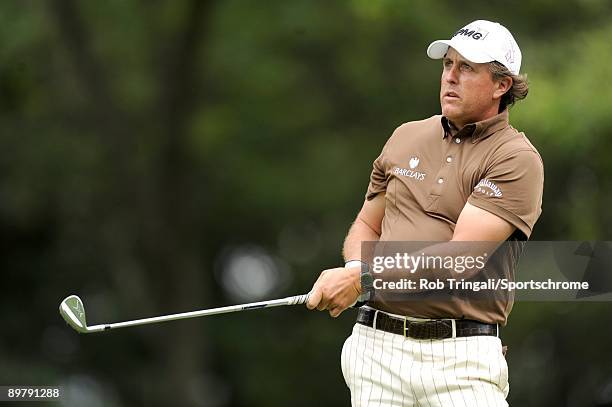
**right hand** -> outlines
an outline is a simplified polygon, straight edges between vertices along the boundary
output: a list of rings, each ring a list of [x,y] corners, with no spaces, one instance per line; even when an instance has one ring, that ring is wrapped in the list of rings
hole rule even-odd
[[[324,270],[314,284],[306,304],[308,309],[316,309],[320,311],[328,310],[330,315],[334,318],[338,316],[345,310],[355,304],[361,294],[360,267],[349,268],[340,267],[336,268]]]

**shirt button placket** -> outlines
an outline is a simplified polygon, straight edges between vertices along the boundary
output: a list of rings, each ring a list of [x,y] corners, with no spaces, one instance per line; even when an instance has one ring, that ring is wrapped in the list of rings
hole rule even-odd
[[[442,164],[441,169],[437,175],[436,181],[436,185],[434,188],[434,190],[437,195],[441,195],[443,191],[447,175],[449,174],[448,171],[450,171],[450,167],[443,165]],[[445,156],[444,160],[447,165],[453,163],[453,152],[448,152],[451,153]],[[460,137],[455,137],[452,139],[455,144],[459,145],[462,141]],[[453,150],[456,149],[452,147],[449,149]]]

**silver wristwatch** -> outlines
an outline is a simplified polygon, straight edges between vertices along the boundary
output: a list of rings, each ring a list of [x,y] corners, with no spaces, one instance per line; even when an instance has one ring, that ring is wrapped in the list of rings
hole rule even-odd
[[[374,280],[370,270],[369,264],[365,262],[358,260],[351,260],[345,263],[345,268],[349,268],[360,267],[361,273],[360,271],[361,290],[362,292],[358,299],[358,303],[364,303],[373,298],[374,293],[374,289],[373,282]]]

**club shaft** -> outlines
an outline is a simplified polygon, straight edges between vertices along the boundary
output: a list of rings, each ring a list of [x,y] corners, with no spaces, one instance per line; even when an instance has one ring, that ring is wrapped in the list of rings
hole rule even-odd
[[[228,306],[210,309],[201,310],[154,317],[114,323],[96,325],[87,327],[87,332],[96,332],[106,330],[142,325],[192,318],[228,313],[257,309],[289,305],[295,305],[304,304],[307,300],[308,294],[258,302]]]

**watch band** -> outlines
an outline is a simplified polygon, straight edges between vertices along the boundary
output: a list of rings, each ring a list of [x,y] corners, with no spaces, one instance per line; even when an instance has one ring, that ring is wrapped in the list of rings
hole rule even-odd
[[[361,288],[362,292],[358,299],[358,304],[362,305],[373,297],[374,293],[373,281],[373,277],[370,271],[369,264],[360,260],[350,260],[345,263],[345,268],[349,268],[360,267],[360,276]]]
[[[360,260],[350,260],[345,263],[345,268],[348,268],[359,267],[363,268],[363,266],[367,267],[368,271],[369,269],[369,265],[366,263]]]

